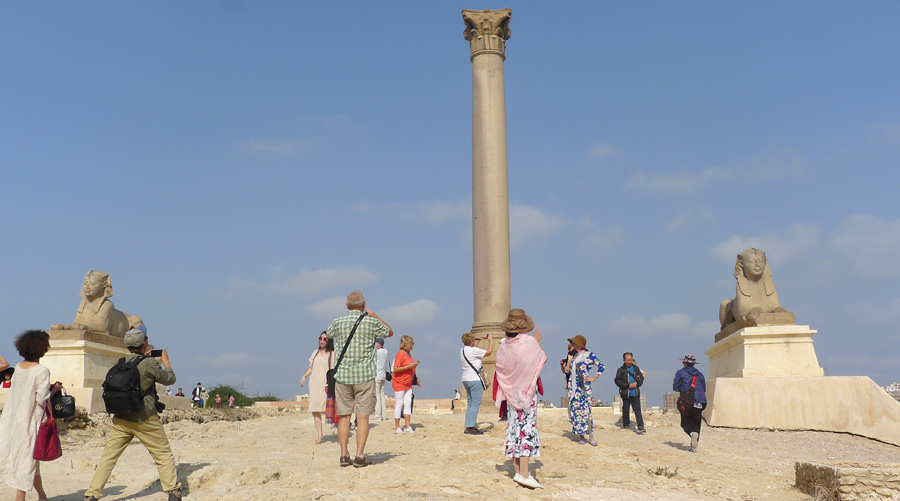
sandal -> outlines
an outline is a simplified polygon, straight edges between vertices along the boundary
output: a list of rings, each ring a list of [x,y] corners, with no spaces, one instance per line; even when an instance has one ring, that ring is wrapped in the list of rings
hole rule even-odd
[[[598,446],[598,444],[596,440],[593,440],[589,442],[590,445],[596,447]]]
[[[587,443],[585,439],[582,438],[578,443],[580,444],[578,445],[585,445]]]
[[[313,443],[317,444],[321,444],[323,440],[324,437],[320,437]]]

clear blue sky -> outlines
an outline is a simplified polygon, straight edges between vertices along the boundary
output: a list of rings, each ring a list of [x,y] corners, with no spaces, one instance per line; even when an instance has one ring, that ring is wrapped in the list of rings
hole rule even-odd
[[[459,336],[471,327],[471,66],[460,9],[508,6],[449,2],[221,2],[181,3],[4,2],[0,9],[0,255],[6,286],[0,290],[0,353],[17,361],[10,339],[23,330],[73,321],[83,275],[93,268],[111,273],[117,308],[144,317],[155,343],[169,349],[180,385],[244,384],[245,390],[294,397],[318,333],[341,311],[345,294],[358,287],[398,333],[415,336],[424,397],[447,397],[459,384]],[[705,372],[721,300],[734,296],[733,265],[736,253],[751,246],[767,251],[782,305],[815,330],[816,353],[830,375],[868,375],[881,385],[900,380],[900,291],[900,215],[897,202],[900,150],[900,54],[900,3],[800,2],[597,2],[577,4],[514,3],[505,65],[511,212],[513,306],[525,308],[546,336],[545,383],[554,402],[563,392],[558,366],[567,338],[581,333],[609,369],[594,385],[596,396],[608,401],[616,393],[611,379],[626,349],[648,373],[644,393],[658,405],[685,353],[698,354]]]

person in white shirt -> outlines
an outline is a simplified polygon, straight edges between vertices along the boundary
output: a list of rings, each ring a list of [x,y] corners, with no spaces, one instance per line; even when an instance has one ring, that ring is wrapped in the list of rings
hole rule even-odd
[[[389,351],[383,347],[384,343],[384,339],[378,336],[375,341],[376,351],[376,367],[375,390],[376,401],[375,412],[375,419],[380,420],[385,420],[389,419],[387,415],[385,387],[386,379],[389,372]]]
[[[466,332],[462,337],[463,348],[460,357],[462,368],[462,382],[467,394],[467,405],[464,434],[479,435],[483,433],[477,427],[476,420],[484,389],[481,377],[483,358],[491,355],[493,348],[493,338],[489,335],[485,338],[477,338],[471,333]],[[477,348],[476,344],[484,339],[488,341],[487,349]]]

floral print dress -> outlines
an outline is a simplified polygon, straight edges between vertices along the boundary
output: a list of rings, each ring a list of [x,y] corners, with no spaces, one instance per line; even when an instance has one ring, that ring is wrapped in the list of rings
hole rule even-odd
[[[594,353],[588,351],[586,357],[581,357],[582,352],[573,360],[570,369],[571,373],[567,385],[569,399],[568,404],[569,415],[572,426],[572,434],[577,435],[585,435],[591,433],[592,418],[591,411],[592,391],[591,384],[585,380],[590,376],[591,365],[597,365],[598,374],[604,372],[604,366]],[[574,361],[582,358],[581,362],[577,363]]]
[[[536,391],[529,409],[509,409],[507,425],[505,446],[506,450],[506,457],[536,457],[540,455],[540,439],[536,421],[537,403],[537,393]]]

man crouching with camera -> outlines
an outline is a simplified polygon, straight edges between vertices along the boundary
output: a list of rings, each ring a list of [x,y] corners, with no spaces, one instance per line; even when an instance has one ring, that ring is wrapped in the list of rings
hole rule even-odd
[[[158,414],[164,405],[159,403],[156,392],[156,384],[173,385],[177,379],[171,367],[166,349],[149,351],[146,327],[142,326],[125,332],[124,345],[131,353],[112,368],[104,385],[104,398],[108,411],[112,408],[113,417],[104,451],[97,467],[89,488],[85,493],[85,501],[93,501],[99,499],[117,461],[133,438],[137,437],[147,449],[158,469],[162,489],[167,492],[169,501],[182,499],[181,486],[177,481],[174,457]],[[116,409],[125,409],[106,396],[117,390],[112,383],[114,370],[124,373],[135,368],[139,374],[143,405],[137,404],[138,410],[116,411]]]

